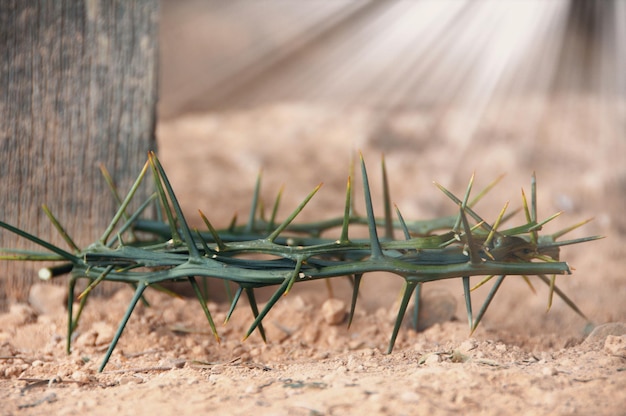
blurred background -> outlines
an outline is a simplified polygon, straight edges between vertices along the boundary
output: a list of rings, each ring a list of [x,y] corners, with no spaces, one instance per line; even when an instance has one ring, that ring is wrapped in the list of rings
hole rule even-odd
[[[626,3],[612,0],[490,0],[484,1],[448,0],[389,0],[385,1],[347,0],[233,0],[191,0],[179,1],[165,0],[162,4],[161,37],[161,96],[158,113],[163,120],[187,113],[248,107],[283,101],[304,101],[345,106],[368,105],[383,111],[461,104],[480,112],[494,99],[532,93],[548,97],[561,93],[591,93],[610,99],[626,94]]]
[[[160,154],[186,212],[194,219],[200,206],[215,224],[226,226],[235,211],[245,219],[257,171],[264,169],[263,193],[269,202],[282,183],[287,185],[283,214],[289,211],[321,180],[326,185],[301,216],[302,220],[340,215],[349,160],[361,149],[376,175],[380,155],[385,153],[393,198],[407,218],[422,219],[454,213],[455,207],[431,184],[434,179],[460,194],[474,171],[480,188],[503,172],[509,176],[479,212],[493,219],[506,200],[520,207],[519,187],[527,187],[533,171],[539,178],[539,208],[541,218],[563,210],[567,219],[553,227],[553,231],[592,216],[596,221],[570,236],[601,234],[610,237],[600,242],[565,249],[565,259],[577,268],[574,278],[560,279],[564,288],[595,321],[626,320],[626,310],[619,301],[626,296],[622,276],[626,228],[626,103],[626,2],[617,0],[390,0],[386,1],[312,0],[236,0],[232,1],[168,0],[162,2],[160,85],[158,138]],[[512,281],[500,304],[500,323],[518,329],[525,310],[545,310],[545,293],[532,297],[524,283]],[[559,302],[540,324],[556,332],[581,327],[580,319]],[[374,308],[392,303],[398,294],[373,285],[363,297]],[[458,281],[452,293],[461,296]],[[379,182],[374,183],[374,192],[380,192]],[[519,306],[520,314],[508,313]]]

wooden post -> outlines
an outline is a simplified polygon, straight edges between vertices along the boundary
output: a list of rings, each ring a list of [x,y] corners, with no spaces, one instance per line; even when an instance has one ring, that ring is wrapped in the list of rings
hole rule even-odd
[[[110,171],[116,184],[122,192],[127,191],[146,159],[148,151],[155,149],[155,112],[157,96],[157,52],[158,0],[109,1],[105,0],[64,0],[43,2],[15,0],[3,1],[0,12],[0,219],[62,246],[67,247],[41,211],[41,205],[46,203],[80,246],[96,241],[115,211],[116,205],[100,173],[99,164],[104,164]],[[0,309],[4,309],[7,301],[24,299],[40,265],[0,261]],[[6,231],[0,230],[0,247],[35,248]]]

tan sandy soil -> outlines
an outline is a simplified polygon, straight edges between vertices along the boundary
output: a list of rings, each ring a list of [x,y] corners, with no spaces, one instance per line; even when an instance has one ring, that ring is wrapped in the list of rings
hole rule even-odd
[[[98,365],[133,293],[124,287],[110,299],[92,299],[74,336],[72,354],[63,353],[66,324],[62,293],[53,286],[35,287],[30,304],[18,304],[0,318],[0,414],[259,414],[624,414],[626,407],[626,311],[623,279],[626,187],[624,111],[607,115],[596,103],[576,97],[563,97],[548,106],[533,98],[491,105],[477,126],[469,109],[450,109],[382,115],[367,108],[340,109],[293,103],[222,114],[208,114],[171,120],[159,126],[160,156],[191,222],[199,225],[196,209],[201,207],[215,225],[226,226],[234,212],[246,219],[256,174],[263,169],[263,198],[269,205],[282,183],[286,186],[280,216],[284,217],[320,181],[324,187],[302,214],[301,221],[341,215],[350,159],[361,149],[368,165],[375,201],[380,201],[379,159],[384,152],[391,180],[392,198],[407,219],[425,219],[454,213],[454,205],[431,184],[434,179],[461,196],[472,172],[476,172],[476,190],[484,186],[502,172],[508,176],[476,209],[487,218],[494,219],[506,200],[520,208],[520,187],[528,191],[531,172],[538,174],[539,218],[565,211],[546,231],[555,231],[592,216],[595,221],[571,233],[571,238],[602,233],[604,240],[563,248],[561,255],[576,271],[556,281],[596,325],[614,322],[587,336],[591,327],[558,298],[546,314],[548,289],[534,278],[535,295],[521,279],[509,276],[477,331],[469,337],[459,280],[425,285],[426,311],[436,323],[417,334],[406,323],[391,355],[384,354],[396,312],[401,279],[381,273],[365,277],[353,327],[331,324],[322,307],[330,295],[324,283],[301,283],[266,316],[267,345],[255,333],[245,342],[240,341],[251,321],[251,312],[242,305],[227,325],[219,328],[222,344],[216,344],[196,300],[171,298],[154,291],[147,294],[152,307],[137,307],[104,373],[97,373]],[[346,280],[332,283],[334,297],[348,304],[350,287]],[[209,306],[217,321],[223,320],[228,306],[218,294]],[[489,288],[477,290],[473,301],[479,306]],[[451,320],[444,310],[451,300],[457,304]],[[363,197],[357,184],[357,199]]]

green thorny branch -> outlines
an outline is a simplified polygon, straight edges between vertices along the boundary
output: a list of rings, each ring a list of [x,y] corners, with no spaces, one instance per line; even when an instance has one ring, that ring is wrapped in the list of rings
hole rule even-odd
[[[116,191],[108,174],[103,172],[120,207],[100,239],[85,249],[80,250],[48,209],[44,210],[72,250],[67,251],[1,221],[1,227],[45,248],[48,252],[3,249],[0,259],[61,261],[59,266],[42,269],[39,277],[48,278],[70,272],[68,306],[67,349],[69,353],[71,334],[76,328],[83,308],[92,289],[103,280],[123,282],[134,286],[134,295],[98,370],[105,367],[136,305],[148,286],[165,291],[160,283],[186,281],[192,286],[218,343],[219,339],[212,317],[197,279],[216,278],[237,285],[226,320],[230,317],[241,295],[245,291],[255,319],[243,339],[257,329],[265,341],[262,320],[282,295],[286,295],[294,283],[343,276],[350,276],[354,287],[349,318],[352,323],[361,278],[366,272],[383,271],[398,275],[405,281],[399,310],[388,348],[391,353],[408,304],[415,292],[417,304],[422,284],[441,279],[462,278],[470,332],[476,329],[506,275],[520,275],[530,284],[527,276],[536,275],[550,287],[550,306],[554,292],[581,317],[586,317],[555,284],[556,274],[571,274],[568,265],[559,260],[559,246],[595,240],[598,236],[557,242],[557,238],[586,222],[580,223],[551,235],[538,235],[543,225],[555,217],[539,222],[537,216],[535,176],[532,180],[530,206],[522,192],[526,223],[510,229],[499,229],[505,219],[506,205],[491,225],[471,208],[498,180],[470,201],[473,177],[462,200],[440,185],[436,184],[458,207],[459,215],[426,221],[405,221],[396,206],[397,219],[393,220],[387,177],[383,161],[383,187],[385,214],[383,218],[375,218],[365,162],[361,156],[360,164],[363,181],[366,216],[358,216],[353,209],[352,184],[348,178],[343,217],[318,222],[295,224],[294,220],[320,187],[316,187],[294,211],[280,224],[275,219],[281,194],[277,197],[270,218],[266,218],[259,200],[260,179],[255,190],[248,224],[237,226],[234,220],[227,230],[217,231],[201,211],[200,215],[209,230],[205,232],[190,229],[162,166],[156,156],[152,153],[124,200]],[[475,317],[472,310],[470,276],[487,276],[477,287],[496,277],[494,285]],[[135,212],[129,213],[129,205],[149,169],[154,176],[155,192]],[[254,289],[267,286],[279,287],[261,310],[256,303]],[[80,302],[77,314],[73,313],[75,285],[80,278],[88,279],[90,285],[78,298]],[[355,224],[365,224],[370,232],[367,239],[350,239],[349,230]],[[139,219],[144,210],[156,202],[162,222]],[[323,231],[341,226],[341,236],[336,240],[321,238]],[[258,260],[241,254],[263,254],[271,260]],[[394,239],[395,230],[401,230],[404,238]],[[384,230],[384,237],[378,237],[379,229]],[[140,231],[143,239],[136,236],[134,231]],[[413,324],[417,327],[416,313]]]

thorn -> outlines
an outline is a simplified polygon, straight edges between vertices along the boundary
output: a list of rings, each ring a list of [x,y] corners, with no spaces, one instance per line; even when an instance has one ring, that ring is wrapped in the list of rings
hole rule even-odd
[[[381,162],[382,168],[383,195],[384,207],[384,216],[385,234],[385,238],[392,240],[394,239],[394,229],[392,221],[391,206],[390,192],[386,168],[385,159],[383,154]]]
[[[369,231],[371,250],[371,259],[377,259],[383,257],[382,249],[378,237],[376,225],[376,220],[374,214],[372,202],[371,193],[364,160],[362,155],[360,152],[361,167],[363,182],[367,219]]]
[[[300,204],[289,216],[286,220],[271,233],[266,239],[273,242],[280,234],[296,217],[303,209],[306,205],[319,190],[323,185],[323,183],[321,183],[315,187],[313,191],[309,193],[309,194]]]

